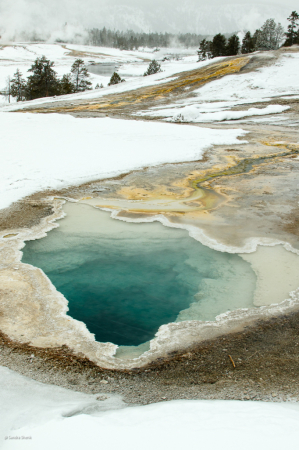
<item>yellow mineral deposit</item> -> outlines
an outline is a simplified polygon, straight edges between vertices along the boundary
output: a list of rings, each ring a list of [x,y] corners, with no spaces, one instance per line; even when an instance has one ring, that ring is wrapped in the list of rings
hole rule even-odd
[[[120,109],[137,105],[141,107],[145,102],[156,100],[160,100],[171,94],[178,93],[186,88],[193,90],[198,88],[213,80],[221,78],[224,76],[237,73],[250,62],[251,57],[242,57],[233,58],[219,63],[212,63],[207,66],[181,74],[177,74],[176,78],[157,86],[149,86],[137,89],[129,92],[124,93],[106,95],[100,99],[89,101],[85,103],[81,101],[80,104],[52,107],[49,109],[38,108],[34,110],[29,110],[32,112],[62,112],[99,111],[101,110],[106,111]]]

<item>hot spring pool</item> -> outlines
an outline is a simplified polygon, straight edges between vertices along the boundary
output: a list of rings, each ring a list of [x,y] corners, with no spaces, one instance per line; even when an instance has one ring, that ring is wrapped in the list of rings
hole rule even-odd
[[[256,276],[249,263],[237,255],[215,251],[190,238],[187,231],[165,227],[159,223],[143,223],[137,224],[111,219],[110,214],[87,205],[75,203],[67,203],[64,207],[67,216],[59,222],[59,227],[49,232],[47,237],[33,241],[28,241],[24,249],[22,262],[41,268],[60,292],[65,296],[69,303],[69,315],[76,319],[85,323],[90,332],[95,334],[96,340],[102,342],[111,342],[120,346],[137,346],[152,339],[161,325],[176,321],[191,320],[213,320],[218,315],[229,310],[254,307],[253,298],[256,285]]]

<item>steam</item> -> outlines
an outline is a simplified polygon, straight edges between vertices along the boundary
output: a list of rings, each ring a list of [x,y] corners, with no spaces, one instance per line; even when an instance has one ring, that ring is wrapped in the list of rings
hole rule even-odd
[[[294,0],[279,0],[275,2],[267,0],[261,0],[257,3],[253,3],[246,0],[233,0],[225,3],[221,0],[213,0],[208,3],[204,0],[140,0],[77,0],[0,0],[0,27],[1,43],[8,41],[43,40],[48,42],[65,41],[79,43],[86,43],[87,37],[86,29],[94,27],[101,28],[105,26],[110,29],[129,30],[147,32],[152,31],[178,33],[214,34],[218,32],[231,32],[241,30],[254,30],[262,25],[267,18],[273,18],[285,25],[290,12],[297,8]]]
[[[50,2],[47,0],[15,0],[12,2],[9,0],[2,0],[0,6],[0,29],[1,41],[29,41],[42,40],[52,42],[58,40],[70,42],[83,43],[87,36],[86,28],[89,24],[87,19],[83,25],[79,18],[84,16],[86,12],[81,16],[82,2],[75,0],[66,1],[52,0]],[[88,0],[91,4],[93,0]]]

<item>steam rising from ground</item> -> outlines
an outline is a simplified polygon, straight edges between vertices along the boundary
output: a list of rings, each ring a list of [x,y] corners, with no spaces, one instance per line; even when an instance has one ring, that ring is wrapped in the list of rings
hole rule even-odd
[[[232,32],[243,29],[253,30],[261,26],[264,21],[272,17],[286,25],[286,19],[292,10],[296,9],[295,1],[291,0],[271,2],[267,0],[262,0],[258,3],[249,3],[244,0],[237,0],[233,3],[224,4],[218,0],[214,0],[207,5],[203,0],[187,0],[183,2],[176,0],[166,0],[162,2],[145,0],[109,0],[88,0],[84,2],[78,0],[17,0],[1,0],[0,9],[0,32],[2,36],[1,43],[13,40],[27,40],[42,39],[52,42],[58,39],[64,41],[79,43],[86,43],[87,37],[86,28],[105,26],[112,29],[133,30],[147,32],[151,31],[179,33],[192,32],[203,34],[214,34],[218,32]]]

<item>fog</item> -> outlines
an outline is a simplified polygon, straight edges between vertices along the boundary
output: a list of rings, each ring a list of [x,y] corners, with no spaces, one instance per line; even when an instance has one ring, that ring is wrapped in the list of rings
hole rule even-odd
[[[292,11],[298,9],[298,3],[292,0],[276,1],[261,0],[257,2],[249,2],[245,0],[237,0],[225,3],[220,0],[212,0],[208,3],[202,0],[134,0],[86,0],[17,0],[0,0],[0,33],[2,37],[1,42],[14,39],[25,40],[34,33],[37,38],[42,38],[50,41],[72,39],[83,42],[86,28],[107,26],[107,28],[124,30],[169,32],[176,33],[193,32],[201,34],[214,34],[218,32],[230,32],[248,29],[252,31],[261,26],[266,19],[272,17],[286,26],[286,19]]]

